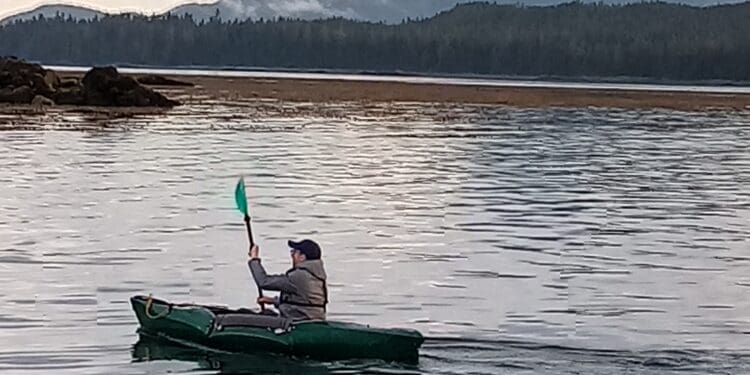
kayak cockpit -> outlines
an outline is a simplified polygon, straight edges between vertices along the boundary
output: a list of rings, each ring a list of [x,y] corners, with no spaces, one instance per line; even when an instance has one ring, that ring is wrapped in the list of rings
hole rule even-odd
[[[253,313],[221,313],[216,316],[215,325],[215,329],[220,331],[229,327],[243,327],[262,328],[269,329],[278,334],[290,331],[293,326],[293,320],[277,316],[266,315]]]

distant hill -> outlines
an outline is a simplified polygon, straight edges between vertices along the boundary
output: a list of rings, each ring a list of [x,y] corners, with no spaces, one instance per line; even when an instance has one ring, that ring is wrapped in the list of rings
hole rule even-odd
[[[469,2],[470,0],[322,0],[311,1],[290,0],[222,0],[212,4],[193,4],[175,7],[171,12],[178,15],[191,14],[195,20],[207,20],[219,11],[220,18],[227,20],[263,19],[274,19],[280,17],[306,19],[316,19],[338,17],[363,21],[397,23],[408,18],[426,18],[453,7],[459,3]]]
[[[452,8],[457,4],[471,2],[475,0],[219,0],[212,4],[188,4],[175,7],[168,12],[178,15],[190,14],[194,20],[206,21],[218,14],[222,20],[273,19],[280,17],[306,19],[315,19],[339,17],[355,20],[375,22],[398,23],[408,18],[414,19],[427,18]],[[54,17],[57,12],[79,19],[88,19],[105,14],[96,10],[68,5],[48,5],[0,20],[0,24],[11,22],[17,19],[30,19],[41,14],[47,17]],[[541,6],[552,5],[569,2],[568,0],[498,0],[489,3]],[[666,3],[678,3],[695,6],[707,6],[721,4],[739,3],[745,0],[667,0]],[[602,3],[607,4],[639,3],[641,0],[603,0]],[[598,0],[584,0],[583,3],[601,2]]]
[[[211,4],[187,4],[175,7],[167,12],[177,15],[190,14],[193,19],[206,21],[218,14],[222,20],[273,19],[280,17],[306,19],[316,19],[336,17],[365,21],[397,23],[408,18],[426,18],[453,7],[457,4],[472,1],[469,0],[311,0],[221,0]],[[38,16],[53,17],[58,13],[78,19],[91,19],[97,16],[105,16],[103,12],[83,7],[64,5],[47,5],[0,20],[0,25],[18,20],[27,20]]]
[[[750,2],[701,8],[656,2],[629,5],[615,5],[572,3],[546,7],[531,7],[477,3],[460,5],[427,19],[392,25],[340,19],[306,21],[290,20],[229,22],[217,20],[196,24],[188,16],[154,17],[112,16],[85,23],[48,18],[10,24],[0,28],[0,55],[12,55],[47,64],[66,64],[83,66],[109,64],[170,67],[219,67],[382,72],[541,77],[614,77],[643,80],[682,81],[715,80],[750,82]]]
[[[16,20],[28,20],[41,15],[47,18],[55,17],[58,13],[66,16],[70,15],[75,19],[92,19],[97,16],[101,17],[105,15],[105,13],[95,10],[83,7],[66,5],[44,5],[33,10],[17,14],[0,20],[0,24],[4,24],[12,22]]]
[[[428,18],[462,3],[477,2],[534,6],[544,6],[570,3],[572,0],[495,0],[491,1],[471,0],[220,0],[212,4],[194,4],[175,7],[171,12],[178,15],[191,14],[195,20],[207,20],[219,11],[220,18],[225,20],[272,19],[279,17],[307,19],[317,19],[335,17],[342,17],[347,19],[376,22],[398,23],[408,18],[414,19]],[[746,0],[666,0],[667,3],[703,6],[738,3]],[[583,0],[582,3],[624,4],[643,2],[640,0]]]

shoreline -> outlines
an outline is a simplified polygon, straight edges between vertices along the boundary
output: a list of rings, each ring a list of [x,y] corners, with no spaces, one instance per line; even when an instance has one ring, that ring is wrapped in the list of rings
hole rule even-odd
[[[632,109],[653,109],[657,108],[687,111],[705,111],[720,110],[739,111],[750,110],[750,93],[709,93],[678,91],[660,91],[617,89],[525,87],[511,87],[476,85],[458,85],[426,83],[366,81],[326,79],[274,78],[194,76],[174,74],[166,77],[196,84],[191,88],[169,88],[168,95],[180,94],[185,104],[189,105],[195,96],[220,100],[246,100],[271,99],[281,101],[322,103],[341,102],[384,103],[409,102],[447,104],[468,104],[542,108],[550,107],[581,108],[590,107]]]
[[[135,67],[126,66],[116,68],[123,74],[136,76],[151,75],[235,79],[251,78],[260,79],[288,79],[355,82],[386,82],[416,84],[434,84],[450,86],[474,86],[510,88],[542,88],[600,89],[667,92],[726,93],[750,94],[750,81],[746,82],[717,80],[711,81],[663,81],[624,77],[613,77],[609,79],[594,77],[545,77],[501,76],[466,74],[426,74],[406,72],[380,72],[332,70],[266,69],[259,68],[235,69],[215,69],[200,67]],[[44,67],[62,74],[84,74],[89,68],[74,66],[58,66],[50,65]]]
[[[81,113],[104,118],[180,113],[181,108],[194,108],[224,106],[223,111],[232,112],[234,107],[243,107],[258,118],[269,117],[338,117],[372,115],[372,107],[388,107],[377,113],[410,118],[409,113],[430,116],[431,109],[441,108],[441,117],[451,116],[458,106],[487,106],[527,108],[591,108],[635,110],[648,110],[657,109],[693,112],[707,112],[720,111],[739,112],[750,111],[750,93],[712,93],[684,91],[611,89],[605,88],[530,87],[471,84],[454,85],[429,82],[409,82],[343,79],[288,78],[230,77],[211,75],[187,75],[174,72],[160,76],[194,84],[190,87],[172,86],[149,86],[168,97],[180,101],[183,105],[170,109],[115,107],[54,106],[45,108],[47,113]],[[39,115],[40,111],[27,105],[5,105],[0,105],[0,114],[7,118],[28,115]],[[81,79],[86,71],[58,71],[59,77]],[[123,74],[137,78],[153,74],[149,73],[131,74],[126,70]],[[425,108],[414,110],[413,106]],[[411,107],[404,111],[403,106]]]

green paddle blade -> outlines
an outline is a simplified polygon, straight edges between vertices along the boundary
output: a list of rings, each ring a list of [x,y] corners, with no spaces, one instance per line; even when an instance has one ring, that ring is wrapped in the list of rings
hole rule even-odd
[[[239,211],[248,216],[248,209],[245,188],[244,179],[241,177],[236,186],[235,193],[235,197],[236,205]]]

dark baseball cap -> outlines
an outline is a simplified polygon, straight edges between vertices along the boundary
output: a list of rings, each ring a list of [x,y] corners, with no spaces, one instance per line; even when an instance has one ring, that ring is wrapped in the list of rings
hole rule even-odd
[[[317,243],[308,239],[306,239],[300,242],[296,242],[291,240],[288,241],[288,246],[292,249],[297,250],[304,254],[308,260],[315,260],[321,258],[321,249]]]

